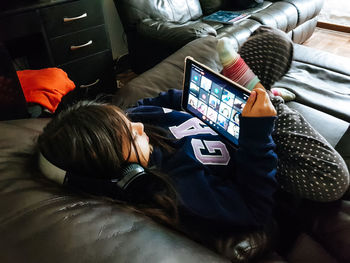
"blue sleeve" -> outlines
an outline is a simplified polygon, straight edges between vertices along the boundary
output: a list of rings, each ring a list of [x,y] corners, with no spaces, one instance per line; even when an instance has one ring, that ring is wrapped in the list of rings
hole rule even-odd
[[[163,107],[179,111],[183,110],[181,108],[182,90],[177,90],[173,89],[166,92],[161,92],[157,97],[153,98],[148,98],[142,99],[138,101],[137,106],[143,106],[147,105],[152,106],[156,106]]]
[[[274,151],[275,145],[272,139],[271,134],[275,117],[267,118],[241,118],[241,135],[239,139],[240,146],[236,154],[235,171],[232,171],[232,175],[221,177],[211,175],[209,169],[204,169],[200,167],[184,168],[179,167],[178,172],[182,169],[183,176],[177,180],[176,184],[185,209],[196,217],[201,218],[209,222],[219,223],[226,226],[243,227],[261,227],[270,220],[273,207],[273,195],[277,187],[275,176],[277,165],[277,157]]]
[[[258,221],[271,214],[274,203],[273,195],[277,188],[276,176],[277,168],[277,156],[274,151],[275,145],[271,135],[276,117],[265,117],[261,118],[245,117],[240,116],[240,125],[239,148],[236,154],[236,183],[239,188],[243,188],[245,191],[240,191],[244,200],[246,200],[247,205],[252,213],[252,216]]]

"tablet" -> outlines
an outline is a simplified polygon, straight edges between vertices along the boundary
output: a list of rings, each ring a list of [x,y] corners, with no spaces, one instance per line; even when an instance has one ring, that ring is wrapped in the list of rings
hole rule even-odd
[[[238,141],[240,128],[239,117],[243,109],[250,94],[249,90],[220,74],[215,72],[208,67],[196,61],[191,57],[185,57],[185,66],[183,84],[182,106],[183,110],[200,119],[235,147],[238,147]]]

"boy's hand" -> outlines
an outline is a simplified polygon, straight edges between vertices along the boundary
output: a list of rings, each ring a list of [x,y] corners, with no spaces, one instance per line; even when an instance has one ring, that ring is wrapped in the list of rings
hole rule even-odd
[[[242,112],[242,116],[245,117],[269,117],[278,115],[274,107],[271,102],[267,93],[264,89],[259,87],[252,90],[251,94],[247,101],[246,105],[243,110]]]

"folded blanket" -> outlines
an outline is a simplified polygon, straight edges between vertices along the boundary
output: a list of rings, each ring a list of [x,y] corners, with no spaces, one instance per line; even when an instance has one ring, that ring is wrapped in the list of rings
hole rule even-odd
[[[17,71],[18,78],[22,87],[25,98],[28,103],[36,103],[41,105],[53,113],[56,109],[60,102],[63,96],[75,88],[74,82],[69,79],[66,72],[61,69],[57,68],[44,68],[46,69],[34,70],[27,70]]]

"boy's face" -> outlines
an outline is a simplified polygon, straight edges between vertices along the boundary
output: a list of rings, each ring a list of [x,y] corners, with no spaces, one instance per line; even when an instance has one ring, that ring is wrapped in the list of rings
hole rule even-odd
[[[145,132],[143,123],[139,122],[131,122],[123,113],[122,116],[128,126],[131,133],[136,146],[135,150],[134,145],[127,140],[123,140],[123,144],[122,148],[123,154],[124,159],[130,162],[140,163],[142,166],[147,167],[149,159],[151,152],[151,146],[149,142],[149,138]],[[137,157],[138,152],[140,162]],[[118,114],[122,114],[119,111]],[[130,157],[129,155],[130,152]]]

